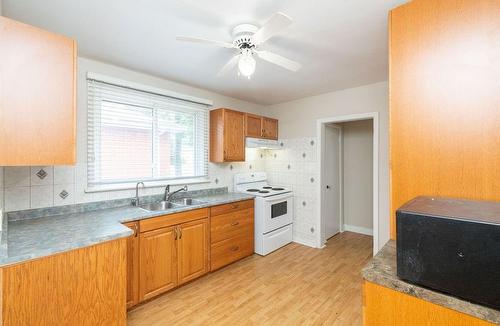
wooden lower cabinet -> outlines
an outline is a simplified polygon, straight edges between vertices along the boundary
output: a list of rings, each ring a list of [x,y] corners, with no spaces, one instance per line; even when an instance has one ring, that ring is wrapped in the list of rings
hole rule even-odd
[[[178,280],[179,285],[197,278],[207,273],[209,269],[208,262],[209,257],[208,253],[209,243],[209,234],[208,219],[201,220],[185,223],[179,226],[178,227],[179,237],[177,243],[178,273]]]
[[[254,253],[254,199],[211,207],[211,220],[210,233],[211,231],[210,269],[213,271]]]
[[[254,203],[252,199],[233,203],[161,216],[124,224],[134,230],[134,235],[127,239],[127,309],[141,302],[147,300],[204,275],[210,271],[227,265],[239,259],[253,254],[254,248],[253,227]]]
[[[363,288],[363,326],[378,326],[395,325],[405,326],[422,325],[445,326],[451,325],[456,326],[493,326],[493,324],[451,309],[438,305],[429,302],[398,291],[393,290],[368,281],[364,281]]]
[[[139,279],[140,297],[141,301],[145,300],[167,291],[177,286],[178,281],[177,272],[177,252],[176,248],[177,232],[176,227],[166,227],[161,229],[145,232],[140,234],[140,264],[139,271],[140,275]]]
[[[35,325],[39,326],[48,325],[126,325],[126,292],[125,288],[126,280],[126,239],[119,239],[100,244],[57,254],[0,268],[0,286],[1,316],[0,325]]]
[[[204,208],[183,213],[172,214],[141,221],[140,226],[141,231],[148,230],[140,233],[139,240],[140,251],[139,264],[139,301],[147,300],[158,295],[199,277],[209,272],[209,224],[208,209]]]

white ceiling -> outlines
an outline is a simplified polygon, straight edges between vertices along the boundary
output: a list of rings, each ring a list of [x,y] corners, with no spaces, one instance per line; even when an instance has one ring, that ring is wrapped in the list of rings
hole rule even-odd
[[[387,11],[407,0],[202,0],[185,0],[181,1],[161,0],[3,0],[3,14],[8,17],[76,38],[81,56],[92,58],[206,89],[229,96],[260,104],[273,104],[313,95],[367,84],[387,79]],[[261,47],[302,63],[303,67],[299,72],[293,73],[258,59],[256,72],[250,80],[237,76],[236,70],[222,77],[216,77],[217,72],[233,56],[233,50],[213,47],[209,45],[183,43],[175,40],[176,35],[195,36],[232,42],[231,28],[241,23],[263,24],[276,11],[281,11],[293,18],[294,22],[286,31],[272,38]]]

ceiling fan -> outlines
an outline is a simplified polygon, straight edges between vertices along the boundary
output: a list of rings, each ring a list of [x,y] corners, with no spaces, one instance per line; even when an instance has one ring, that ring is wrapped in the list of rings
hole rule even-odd
[[[193,37],[179,36],[175,39],[179,41],[183,41],[199,43],[204,43],[231,49],[237,49],[239,53],[229,60],[219,72],[218,75],[222,75],[232,69],[237,65],[239,69],[239,73],[248,78],[255,72],[256,63],[254,55],[264,60],[294,72],[298,71],[301,67],[301,64],[274,53],[263,50],[258,50],[259,46],[265,42],[270,38],[280,32],[292,23],[292,19],[283,13],[278,12],[271,17],[261,28],[251,24],[241,24],[235,27],[232,32],[234,39],[232,43]]]

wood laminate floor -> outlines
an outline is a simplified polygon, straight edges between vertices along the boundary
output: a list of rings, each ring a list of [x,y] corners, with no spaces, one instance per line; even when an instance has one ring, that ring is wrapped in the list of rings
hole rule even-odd
[[[128,315],[128,325],[321,325],[362,325],[361,269],[372,256],[372,237],[348,232],[344,232],[331,238],[324,249],[316,249],[293,243],[265,257],[254,255],[163,295],[132,310]]]

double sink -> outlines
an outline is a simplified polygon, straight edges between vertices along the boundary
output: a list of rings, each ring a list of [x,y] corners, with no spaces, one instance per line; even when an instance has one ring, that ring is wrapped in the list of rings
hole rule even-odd
[[[162,201],[142,204],[138,206],[140,208],[146,211],[167,211],[173,209],[185,207],[205,204],[206,202],[201,200],[190,198],[183,198],[182,200],[166,201]]]

